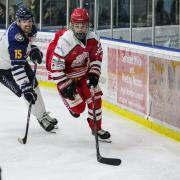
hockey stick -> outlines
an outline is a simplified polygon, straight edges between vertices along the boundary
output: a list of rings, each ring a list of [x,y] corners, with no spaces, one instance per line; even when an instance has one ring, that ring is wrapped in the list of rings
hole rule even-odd
[[[121,164],[121,160],[120,159],[110,158],[106,158],[101,156],[100,154],[99,145],[97,131],[97,122],[96,118],[95,105],[96,101],[95,103],[95,91],[93,86],[92,85],[90,90],[91,90],[92,101],[93,113],[94,122],[93,120],[94,124],[94,132],[96,145],[96,149],[97,161],[104,164],[112,165],[117,166]]]
[[[1,174],[2,170],[1,172],[1,166],[0,168],[0,180],[2,180],[1,178]]]
[[[27,118],[26,129],[25,134],[23,138],[18,138],[18,141],[22,144],[26,144],[27,140],[28,133],[29,127],[30,118],[32,106],[32,102],[29,103],[28,112]],[[37,64],[35,61],[34,66],[34,75],[32,85],[33,90],[35,86],[36,72],[37,68]]]

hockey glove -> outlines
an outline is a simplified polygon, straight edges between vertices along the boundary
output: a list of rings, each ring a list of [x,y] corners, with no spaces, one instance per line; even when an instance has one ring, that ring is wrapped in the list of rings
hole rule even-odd
[[[30,103],[35,104],[35,102],[37,99],[37,95],[33,89],[31,88],[33,87],[28,87],[30,88],[26,88],[25,92],[24,90],[23,93],[25,98],[29,103],[32,102]]]
[[[31,50],[29,55],[31,60],[31,61],[36,62],[39,64],[43,63],[42,62],[43,56],[43,54],[36,45],[31,45]]]
[[[71,100],[75,100],[76,90],[76,86],[74,82],[73,81],[70,85],[62,90],[61,93],[63,97]]]
[[[88,76],[88,87],[94,86],[93,87],[95,88],[97,85],[99,81],[99,77],[96,75],[92,73],[91,72]]]

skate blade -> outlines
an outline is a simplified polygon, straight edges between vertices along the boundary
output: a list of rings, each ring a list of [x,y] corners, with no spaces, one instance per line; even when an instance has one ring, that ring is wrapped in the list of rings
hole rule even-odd
[[[98,141],[108,143],[112,143],[112,140],[110,138],[106,139],[100,139],[98,136]]]
[[[58,125],[56,125],[55,124],[54,129],[59,129]]]
[[[55,128],[48,132],[49,133],[56,134],[57,132],[55,131],[59,129],[58,125],[56,125],[53,127]]]

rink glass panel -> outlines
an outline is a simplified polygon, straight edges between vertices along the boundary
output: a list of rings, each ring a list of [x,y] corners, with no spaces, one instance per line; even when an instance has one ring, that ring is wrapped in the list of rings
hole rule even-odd
[[[111,21],[110,17],[111,9],[110,10],[111,5],[111,1],[107,0],[99,0],[97,4],[97,29],[100,30],[104,30],[108,29],[109,31],[110,27],[110,19]],[[110,33],[109,33],[105,35],[108,37],[110,37]]]
[[[179,0],[163,0],[165,1],[159,0],[155,0],[155,14],[156,12],[155,21],[155,45],[166,47],[175,48],[179,48]]]
[[[95,17],[94,15],[95,11],[94,13],[95,5],[95,1],[93,0],[84,0],[83,3],[83,7],[86,8],[89,14],[90,20],[90,28],[93,29],[94,29],[94,25]]]
[[[93,29],[99,33],[101,37],[106,37],[119,40],[126,40],[130,42],[135,42],[144,44],[152,46],[157,46],[170,48],[179,49],[180,44],[179,43],[180,40],[179,13],[180,0],[108,0],[46,0],[0,0],[0,29],[6,29],[15,19],[15,13],[17,9],[16,3],[22,1],[30,8],[34,15],[34,19],[35,23],[40,31],[56,31],[61,28],[69,25],[70,14],[74,8],[81,6],[87,8],[90,16],[90,28]],[[39,13],[42,8],[42,14]]]
[[[132,41],[135,42],[146,44],[152,44],[152,1],[150,0],[145,0],[147,1],[141,0],[134,0],[132,6]]]
[[[66,9],[67,3],[66,5],[66,0],[56,1],[52,1],[53,0],[49,1],[43,1],[42,19],[42,29],[45,30],[55,31],[62,27],[66,26]]]
[[[113,3],[113,38],[122,40],[126,40],[130,41],[130,0],[114,0]]]
[[[4,29],[6,25],[6,11],[5,0],[0,0],[0,29]]]

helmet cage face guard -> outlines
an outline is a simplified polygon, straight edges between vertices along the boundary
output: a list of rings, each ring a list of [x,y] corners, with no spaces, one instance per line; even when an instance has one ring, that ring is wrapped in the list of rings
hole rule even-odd
[[[70,27],[72,30],[74,34],[77,39],[82,40],[86,38],[87,33],[89,30],[89,23],[71,23]],[[87,26],[86,28],[86,32],[76,32],[74,24],[75,25],[76,24],[83,24]]]

